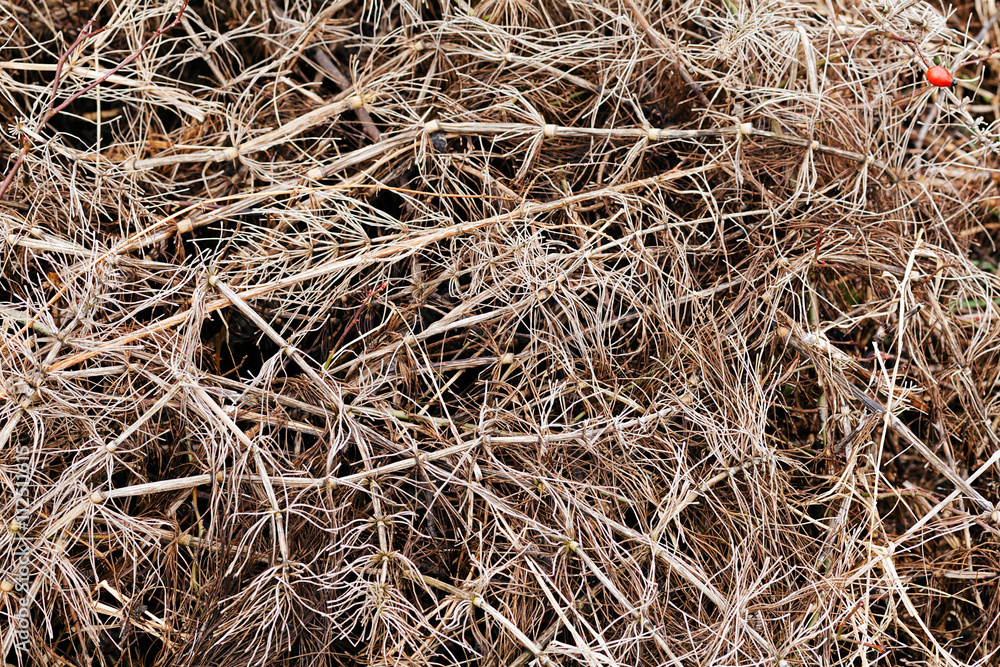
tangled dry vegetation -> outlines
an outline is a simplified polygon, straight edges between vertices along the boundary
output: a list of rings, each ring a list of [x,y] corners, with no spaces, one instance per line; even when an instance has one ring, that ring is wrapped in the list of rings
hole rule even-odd
[[[3,176],[2,245],[0,630],[6,662],[18,665],[770,665],[996,665],[1000,659],[997,461],[1000,457],[1000,292],[997,201],[998,75],[989,46],[1000,43],[994,2],[964,4],[947,14],[931,3],[765,0],[190,0],[0,0]],[[922,73],[934,61],[956,70],[958,88],[927,90]]]

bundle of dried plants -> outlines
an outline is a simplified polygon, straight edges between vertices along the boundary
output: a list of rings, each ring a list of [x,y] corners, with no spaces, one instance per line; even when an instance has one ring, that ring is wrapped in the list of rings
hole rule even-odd
[[[680,666],[991,665],[1000,660],[1000,476],[1000,298],[997,10],[992,3],[963,3],[946,13],[928,2],[629,0],[0,0],[0,63],[2,268],[0,272],[0,640],[9,665],[663,665]],[[928,87],[924,72],[935,63],[956,75],[957,88]]]

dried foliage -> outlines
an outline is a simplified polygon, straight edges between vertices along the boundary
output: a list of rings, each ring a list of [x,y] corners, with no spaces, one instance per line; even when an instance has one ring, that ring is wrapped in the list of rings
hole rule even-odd
[[[965,4],[949,15],[927,2],[748,0],[191,0],[0,0],[0,101],[4,122],[0,456],[0,630],[6,662],[21,665],[821,665],[995,665],[1000,658],[997,462],[1000,458],[1000,289],[997,209],[998,71],[989,47],[1000,42],[993,3]],[[935,61],[955,70],[957,89],[928,89],[923,72]],[[26,610],[30,622],[26,643],[16,632]]]

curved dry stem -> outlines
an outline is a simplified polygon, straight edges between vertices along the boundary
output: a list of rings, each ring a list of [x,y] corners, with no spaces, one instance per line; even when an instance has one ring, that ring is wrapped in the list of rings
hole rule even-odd
[[[996,110],[986,93],[998,80],[979,16],[967,5],[946,17],[925,3],[886,6],[788,2],[493,0],[431,3],[291,0],[184,4],[126,0],[107,9],[86,1],[35,15],[1,7],[0,81],[7,116],[0,284],[0,516],[0,635],[7,662],[94,664],[479,664],[724,665],[993,664],[996,658],[1000,339]],[[923,58],[960,66],[957,91],[925,91]]]

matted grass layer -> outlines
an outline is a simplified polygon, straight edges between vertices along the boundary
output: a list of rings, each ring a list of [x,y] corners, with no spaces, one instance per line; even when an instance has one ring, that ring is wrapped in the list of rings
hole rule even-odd
[[[1000,659],[997,461],[1000,457],[1000,289],[998,238],[998,8],[990,1],[947,9],[925,2],[797,2],[793,0],[78,0],[0,0],[0,112],[3,116],[0,410],[0,636],[6,662],[18,665],[588,665],[755,666],[996,665]],[[928,88],[923,72],[936,63],[956,74],[957,88]]]

